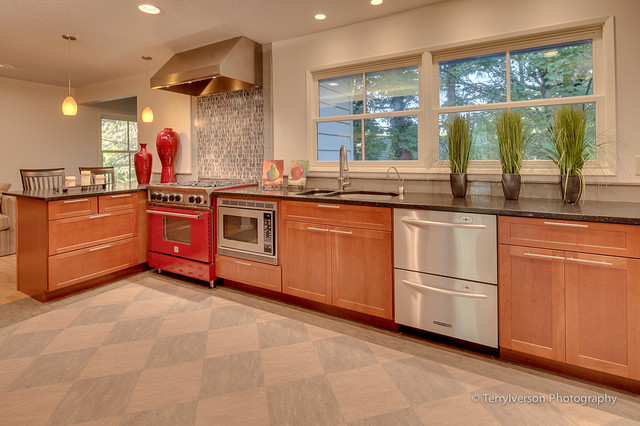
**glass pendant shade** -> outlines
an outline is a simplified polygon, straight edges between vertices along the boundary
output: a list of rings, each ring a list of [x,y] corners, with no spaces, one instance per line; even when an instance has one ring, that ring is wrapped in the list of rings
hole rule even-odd
[[[141,115],[142,117],[142,121],[146,123],[150,123],[153,122],[153,112],[149,106],[146,106],[142,111]]]
[[[75,116],[77,113],[77,108],[78,110],[77,104],[75,100],[72,96],[67,96],[64,100],[62,104],[62,109],[63,115],[68,116]]]

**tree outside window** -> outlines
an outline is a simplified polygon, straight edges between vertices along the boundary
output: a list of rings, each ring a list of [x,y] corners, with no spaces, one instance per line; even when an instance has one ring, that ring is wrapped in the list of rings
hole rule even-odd
[[[567,103],[578,104],[586,110],[589,124],[587,139],[590,144],[595,144],[596,128],[595,124],[596,104],[593,89],[593,59],[592,38],[570,42],[512,50],[481,56],[468,57],[438,62],[439,86],[439,108],[437,108],[440,145],[439,156],[441,160],[447,160],[445,145],[444,122],[453,114],[467,114],[471,120],[474,137],[473,160],[498,160],[497,140],[492,123],[496,114],[505,109],[519,109],[528,120],[531,137],[526,160],[544,160],[545,131],[555,108]]]
[[[138,135],[137,122],[132,120],[103,117],[101,120],[101,145],[102,167],[113,166],[115,175],[115,183],[125,183],[136,182],[136,177],[134,165],[134,155],[138,149]]]

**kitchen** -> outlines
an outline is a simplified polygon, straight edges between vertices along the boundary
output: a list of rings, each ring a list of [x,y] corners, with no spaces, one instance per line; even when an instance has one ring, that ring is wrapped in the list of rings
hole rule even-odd
[[[207,112],[207,103],[215,103],[219,98],[194,98],[169,92],[149,89],[140,55],[154,56],[148,68],[150,76],[175,52],[231,37],[218,37],[212,29],[195,35],[193,40],[181,40],[152,52],[135,52],[136,73],[106,75],[93,84],[82,84],[82,74],[72,70],[72,91],[79,105],[79,115],[70,120],[59,113],[60,102],[66,95],[67,47],[59,35],[66,31],[72,32],[73,27],[58,30],[45,38],[61,45],[52,55],[50,62],[59,62],[60,75],[54,83],[30,82],[15,69],[0,73],[1,113],[5,138],[0,165],[3,172],[0,181],[12,183],[12,189],[20,188],[18,168],[63,166],[70,171],[84,165],[95,165],[99,156],[99,118],[102,110],[98,101],[121,99],[136,94],[135,116],[139,116],[144,106],[151,105],[155,116],[153,124],[139,123],[139,140],[148,142],[149,151],[154,154],[154,182],[159,180],[159,163],[154,144],[155,135],[165,127],[171,127],[180,134],[181,149],[177,164],[178,178],[182,181],[217,177],[232,178],[257,177],[262,159],[285,159],[285,164],[294,159],[312,159],[314,147],[310,145],[307,90],[310,71],[409,54],[435,47],[443,49],[453,44],[495,40],[501,36],[530,33],[539,28],[560,28],[571,23],[584,23],[602,17],[615,17],[615,50],[606,62],[615,66],[614,91],[607,93],[607,102],[613,103],[615,143],[613,153],[616,173],[604,177],[605,187],[588,182],[586,200],[613,201],[633,201],[637,199],[638,186],[635,159],[640,150],[635,132],[632,100],[639,94],[633,80],[638,63],[634,41],[640,38],[634,22],[640,14],[639,6],[633,1],[598,2],[552,2],[462,1],[452,0],[401,13],[330,29],[317,22],[304,22],[306,26],[316,25],[310,34],[276,38],[265,48],[271,63],[263,68],[271,74],[262,90],[264,117],[264,136],[257,139],[248,138],[246,151],[250,154],[254,143],[264,143],[263,153],[256,156],[227,150],[236,140],[216,145],[199,139],[201,126],[220,127],[212,121],[198,122]],[[427,358],[442,364],[447,379],[467,375],[466,391],[502,385],[495,394],[508,394],[514,383],[505,378],[523,374],[514,380],[521,386],[528,381],[535,381],[538,393],[551,393],[581,383],[555,376],[553,383],[533,378],[532,370],[512,364],[508,373],[493,373],[497,368],[480,356],[436,346]],[[492,422],[515,420],[506,414],[522,406],[508,406],[501,411],[497,407],[470,405],[470,396],[451,383],[450,392],[421,403],[419,418],[427,412],[448,416],[468,409],[475,420],[488,418]],[[574,421],[592,420],[602,423],[626,416],[624,403],[638,403],[634,395],[624,394],[628,399],[608,408],[590,406],[579,414],[573,405],[543,405],[526,407],[538,422],[559,410]],[[407,194],[434,192],[450,196],[446,174],[427,173],[426,157],[411,166],[399,167]],[[351,161],[349,174],[354,188],[393,191],[397,186],[397,179],[384,179],[387,167],[360,168]],[[538,198],[557,198],[557,169],[554,176],[538,176],[535,184],[525,182],[519,203],[535,208]],[[499,186],[499,172],[484,173],[472,170],[470,194],[502,196]],[[312,165],[309,187],[336,188],[337,162]],[[351,324],[336,326],[329,317],[332,332],[362,336],[377,334],[379,330]],[[93,45],[83,45],[83,35],[77,32],[78,42],[71,46],[71,63],[77,66],[84,60],[83,49],[98,49]],[[367,383],[387,389],[389,379],[371,368]],[[389,349],[419,344],[414,340],[390,339],[381,334]],[[237,176],[236,159],[252,162],[254,169],[245,176]],[[243,293],[228,293],[233,297],[265,311],[263,301],[248,301]],[[389,400],[398,402],[397,407],[379,414],[394,413],[405,409],[396,389]],[[272,38],[244,30],[243,34],[264,44]],[[345,415],[343,422],[358,421],[366,416]],[[12,37],[6,36],[2,51],[10,51]],[[305,323],[313,325],[318,319],[305,312]],[[264,406],[263,394],[254,391],[253,395]],[[144,20],[142,26],[148,34],[154,31]],[[130,297],[130,289],[123,288],[121,297]],[[254,17],[267,12],[257,9],[250,12]],[[398,357],[405,355],[389,351],[385,356]],[[578,394],[594,389],[592,385],[586,385]],[[383,357],[383,349],[376,347],[378,357]],[[213,157],[221,157],[227,160],[217,163]],[[244,104],[253,108],[253,98]],[[116,10],[105,16],[113,16],[122,10]],[[180,283],[176,289],[188,292]],[[486,378],[496,381],[486,386]],[[376,342],[365,339],[368,347]],[[334,18],[328,13],[327,24]],[[472,380],[483,383],[474,387]],[[595,388],[602,395],[605,388]],[[348,403],[338,398],[339,405]]]

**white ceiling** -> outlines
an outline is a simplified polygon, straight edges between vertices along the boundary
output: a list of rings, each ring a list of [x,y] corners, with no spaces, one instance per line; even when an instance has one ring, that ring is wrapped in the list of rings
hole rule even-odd
[[[154,57],[149,64],[149,76],[175,53],[241,35],[246,36],[262,44],[304,35],[406,11],[444,0],[385,0],[381,6],[371,6],[367,0],[104,0],[0,0],[0,64],[14,66],[0,68],[0,77],[66,86],[68,67],[70,62],[72,87],[78,87],[146,72],[142,55]],[[161,9],[160,15],[148,15],[138,11],[137,6],[141,2],[152,3]],[[78,39],[71,43],[71,58],[69,62],[69,43],[62,38],[63,33],[73,35]],[[325,21],[315,21],[314,14],[322,12],[328,16]]]

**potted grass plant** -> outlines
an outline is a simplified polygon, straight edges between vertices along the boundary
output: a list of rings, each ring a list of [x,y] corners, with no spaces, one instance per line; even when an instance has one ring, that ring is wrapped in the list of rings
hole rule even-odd
[[[548,158],[552,160],[559,168],[561,176],[561,190],[563,201],[567,203],[575,203],[581,198],[585,188],[584,178],[582,171],[585,161],[590,155],[590,148],[585,142],[585,137],[587,125],[586,111],[581,106],[565,105],[554,110],[552,121],[548,129],[550,144],[545,150]]]
[[[502,173],[502,186],[505,199],[517,200],[519,196],[521,183],[521,178],[520,171],[525,152],[526,132],[523,122],[523,118],[520,112],[508,110],[505,110],[498,115],[494,121],[494,125],[498,141],[499,150]]]
[[[467,178],[466,174],[468,165],[470,159],[472,142],[472,132],[470,126],[470,119],[466,116],[456,114],[448,119],[445,123],[445,127],[447,132],[447,147],[449,158],[450,172],[450,184],[454,197],[465,197],[467,188]]]

